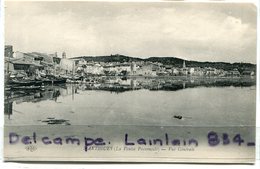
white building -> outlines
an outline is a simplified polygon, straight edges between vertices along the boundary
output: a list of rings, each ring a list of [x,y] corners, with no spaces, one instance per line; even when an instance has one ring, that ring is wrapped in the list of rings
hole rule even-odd
[[[75,64],[73,60],[69,60],[69,59],[62,58],[60,61],[60,67],[61,71],[65,71],[63,72],[67,74],[68,73],[73,73],[73,72],[75,68]]]
[[[93,64],[88,64],[85,69],[85,73],[93,74],[98,75],[103,74],[104,70],[102,66],[99,64],[95,64],[91,65]]]

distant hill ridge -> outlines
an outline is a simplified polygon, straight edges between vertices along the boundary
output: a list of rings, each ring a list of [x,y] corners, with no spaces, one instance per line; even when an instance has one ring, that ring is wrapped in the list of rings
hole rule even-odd
[[[71,58],[72,59],[81,59],[81,58],[87,61],[102,62],[121,62],[119,63],[128,62],[137,62],[144,61],[149,62],[147,61],[161,63],[165,65],[172,65],[175,67],[182,67],[184,59],[173,57],[159,57],[139,58],[122,55],[120,55],[116,54],[118,55],[98,56],[82,56]],[[219,69],[230,70],[237,69],[241,72],[245,70],[252,71],[256,72],[256,66],[255,64],[247,63],[238,63],[218,62],[203,62],[195,61],[185,60],[186,67],[210,67]]]

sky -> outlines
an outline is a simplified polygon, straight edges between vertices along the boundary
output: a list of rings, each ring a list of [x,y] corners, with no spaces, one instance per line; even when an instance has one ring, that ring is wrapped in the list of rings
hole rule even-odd
[[[35,51],[46,53],[51,53],[58,52],[58,56],[65,50],[67,57],[84,56],[93,56],[119,54],[142,58],[153,57],[177,57],[189,60],[207,61],[242,62],[256,63],[256,22],[257,8],[252,4],[242,3],[205,3],[161,2],[131,2],[133,3],[121,2],[6,2],[5,7],[5,44],[14,46],[14,51],[31,52]]]

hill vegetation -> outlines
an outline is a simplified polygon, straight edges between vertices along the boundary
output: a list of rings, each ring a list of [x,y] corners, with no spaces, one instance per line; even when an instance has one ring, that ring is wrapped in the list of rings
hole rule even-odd
[[[160,63],[164,65],[171,65],[175,67],[182,67],[184,59],[173,57],[160,57],[140,58],[133,57],[121,55],[116,54],[118,55],[100,56],[85,56],[75,57],[72,59],[81,59],[81,58],[87,61],[102,62],[117,62],[121,63],[126,62],[140,62],[142,61],[147,62]],[[256,72],[256,66],[255,64],[247,63],[241,63],[243,62],[238,63],[218,62],[203,62],[195,61],[185,60],[186,67],[202,67],[200,68],[210,67],[218,69],[229,70],[237,69],[241,72],[245,71],[252,71]]]

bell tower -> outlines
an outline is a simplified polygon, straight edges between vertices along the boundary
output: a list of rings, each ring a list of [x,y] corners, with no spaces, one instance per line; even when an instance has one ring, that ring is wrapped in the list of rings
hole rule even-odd
[[[183,68],[186,68],[185,59],[183,62]]]
[[[66,59],[66,53],[64,51],[62,54],[62,58],[65,59]]]

